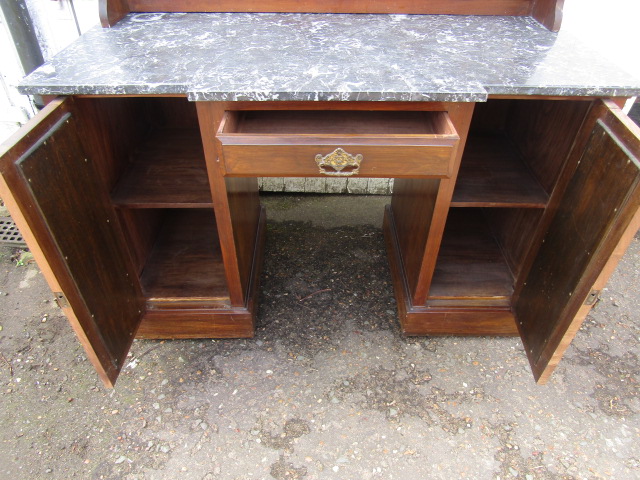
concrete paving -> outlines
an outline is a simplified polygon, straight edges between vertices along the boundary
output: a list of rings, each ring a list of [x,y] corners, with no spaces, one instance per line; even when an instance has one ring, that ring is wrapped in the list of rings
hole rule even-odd
[[[640,241],[637,236],[599,302],[546,387],[535,385],[520,341],[515,338],[404,338],[399,334],[380,227],[383,199],[376,197],[266,197],[270,217],[258,332],[253,340],[136,341],[114,391],[102,387],[34,264],[18,265],[16,251],[0,248],[0,478],[33,479],[283,479],[629,479],[640,478],[640,390],[638,386],[640,327]]]

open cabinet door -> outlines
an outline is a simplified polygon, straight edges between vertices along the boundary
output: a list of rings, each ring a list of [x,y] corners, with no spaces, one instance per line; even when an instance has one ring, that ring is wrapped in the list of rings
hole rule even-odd
[[[605,267],[612,269],[610,259],[627,230],[640,206],[640,129],[627,118],[613,102],[603,101],[594,106],[575,145],[568,163],[574,170],[519,295],[513,306],[520,333],[536,380],[541,384],[547,380],[578,329],[597,293],[591,291]]]
[[[109,196],[89,155],[84,150],[78,134],[78,120],[74,115],[72,99],[59,99],[52,102],[0,148],[0,193],[34,255],[48,282],[105,385],[113,386],[134,337],[144,309],[144,303],[136,273],[133,268]]]

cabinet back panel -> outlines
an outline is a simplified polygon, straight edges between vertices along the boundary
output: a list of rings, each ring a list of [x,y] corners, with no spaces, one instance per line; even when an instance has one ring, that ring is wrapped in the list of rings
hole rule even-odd
[[[179,302],[206,304],[211,303],[228,305],[228,293],[217,235],[214,213],[211,209],[172,209],[165,212],[162,225],[153,249],[147,260],[141,279],[145,296],[157,305],[169,306]]]
[[[486,135],[505,134],[506,128],[507,118],[514,100],[499,100],[491,99],[486,102],[481,102],[476,104],[474,110],[469,132],[469,135]]]
[[[101,174],[104,179],[107,190],[111,191],[126,168],[132,152],[140,145],[153,129],[170,128],[198,129],[197,116],[194,103],[184,98],[170,98],[114,97],[92,98],[75,98],[77,107],[82,140],[86,150],[92,153]]]
[[[195,105],[185,98],[157,97],[153,98],[133,97],[110,97],[92,98],[84,97],[75,99],[77,107],[82,140],[86,150],[91,153],[104,180],[107,190],[111,191],[124,171],[133,151],[140,146],[152,130],[160,128],[180,128],[198,130],[198,123]]]
[[[501,248],[504,256],[514,278],[518,278],[531,245],[531,239],[533,238],[543,214],[543,210],[539,209],[521,208],[485,208],[485,216]]]
[[[104,180],[107,191],[111,190],[127,166],[129,155],[131,151],[149,131],[149,123],[143,119],[146,117],[141,99],[115,98],[76,98],[81,136],[85,148],[92,156],[101,175]]]
[[[513,102],[509,113],[507,124],[507,131],[515,145],[522,155],[523,159],[539,182],[547,192],[551,193],[562,169],[578,132],[591,105],[589,101],[529,100]]]
[[[481,208],[457,208],[451,210],[448,217],[429,294],[428,305],[433,305],[432,300],[445,300],[449,306],[472,306],[476,307],[499,306],[509,307],[513,287],[513,278],[495,239],[487,225]]]
[[[118,208],[118,215],[127,243],[132,260],[138,274],[141,274],[149,254],[152,249],[159,230],[164,211],[160,209],[138,209]]]
[[[164,97],[160,98],[144,98],[145,105],[146,121],[154,128],[175,128],[198,129],[198,121],[196,108],[194,102],[190,102],[184,97]]]

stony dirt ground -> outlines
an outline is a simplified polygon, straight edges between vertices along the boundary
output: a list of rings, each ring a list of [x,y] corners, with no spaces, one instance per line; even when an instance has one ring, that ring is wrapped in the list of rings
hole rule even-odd
[[[640,391],[639,387],[640,297],[640,240],[636,238],[605,292],[546,387],[534,384],[520,340],[513,338],[403,338],[399,333],[380,224],[384,199],[351,198],[345,207],[344,200],[288,197],[265,200],[270,217],[257,336],[250,340],[135,341],[115,389],[104,390],[34,264],[17,266],[14,249],[0,247],[0,479],[194,479],[198,480],[291,479],[629,479],[640,478]]]

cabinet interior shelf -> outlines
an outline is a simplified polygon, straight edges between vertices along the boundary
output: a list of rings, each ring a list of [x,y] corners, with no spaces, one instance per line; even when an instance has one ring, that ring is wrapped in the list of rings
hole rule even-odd
[[[547,193],[530,172],[506,137],[499,135],[488,136],[469,136],[456,183],[451,207],[501,207],[544,208],[547,204],[549,198]]]
[[[195,308],[224,308],[229,306],[229,296],[218,238],[214,213],[207,209],[170,209],[165,212],[164,219],[154,246],[147,260],[141,276],[141,282],[149,308],[187,308],[191,306]]]
[[[167,128],[154,130],[132,153],[129,165],[111,194],[112,201],[115,205],[132,208],[200,208],[213,206],[201,139],[198,129]]]
[[[509,307],[513,290],[513,277],[499,246],[492,233],[480,209],[470,208],[462,208],[450,210],[433,278],[428,301],[428,306],[493,307]]]

